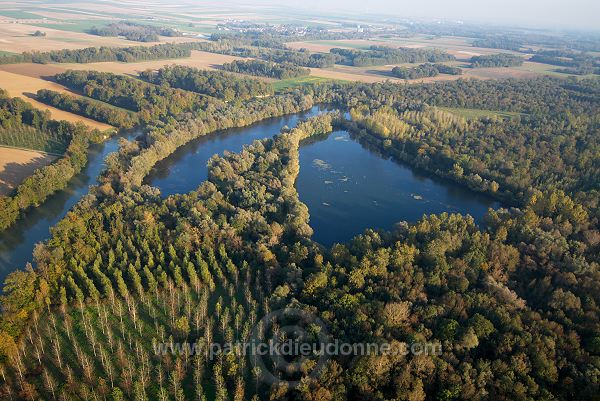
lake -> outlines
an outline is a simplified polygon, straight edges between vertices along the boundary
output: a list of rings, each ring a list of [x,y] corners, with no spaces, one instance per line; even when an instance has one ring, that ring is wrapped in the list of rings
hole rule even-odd
[[[451,182],[434,178],[384,157],[360,144],[344,131],[336,131],[325,137],[311,138],[300,146],[300,172],[295,184],[301,201],[309,207],[310,225],[314,231],[313,239],[323,245],[329,246],[337,242],[345,242],[368,228],[391,229],[396,222],[402,221],[415,222],[425,215],[446,212],[469,214],[479,222],[489,208],[499,208],[499,204],[488,197]]]
[[[296,183],[300,198],[309,207],[310,224],[314,231],[313,239],[326,246],[346,241],[370,227],[386,229],[403,220],[414,222],[426,214],[446,212],[470,213],[478,222],[489,207],[496,208],[498,204],[489,198],[451,182],[435,179],[383,157],[354,141],[347,132],[339,131],[317,141],[302,144],[300,151],[300,173]],[[325,107],[314,107],[309,111],[267,120],[247,127],[226,130],[206,135],[183,146],[158,164],[146,178],[145,183],[158,187],[163,196],[195,190],[207,177],[207,161],[215,154],[222,154],[226,151],[239,152],[245,144],[278,134],[284,126],[293,127],[300,120],[328,111]],[[71,181],[68,187],[52,196],[42,206],[30,210],[12,227],[0,234],[0,281],[13,270],[22,268],[31,260],[35,244],[48,238],[50,228],[61,220],[66,214],[89,190],[89,186],[97,183],[97,177],[105,166],[104,159],[110,153],[117,150],[120,137],[113,137],[103,145],[92,146],[87,167]],[[140,133],[131,133],[124,136],[131,138]]]
[[[242,150],[243,146],[251,143],[256,140],[273,137],[279,133],[284,126],[293,127],[301,120],[309,118],[328,111],[327,108],[316,106],[308,111],[276,118],[272,118],[243,128],[234,128],[209,134],[194,140],[178,149],[167,158],[157,163],[149,175],[145,178],[144,183],[159,188],[163,196],[186,193],[195,190],[207,177],[208,173],[207,164],[210,158],[216,154],[221,155],[226,151],[237,153]]]

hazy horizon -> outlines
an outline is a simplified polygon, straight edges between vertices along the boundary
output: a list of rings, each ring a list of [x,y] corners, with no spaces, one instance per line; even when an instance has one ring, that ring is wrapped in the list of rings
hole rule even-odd
[[[287,6],[317,12],[328,12],[374,14],[384,14],[395,17],[439,19],[470,22],[471,23],[492,23],[500,25],[517,25],[521,27],[589,30],[600,31],[600,24],[597,19],[600,14],[600,1],[590,0],[574,0],[570,1],[560,0],[532,0],[528,1],[506,0],[498,1],[456,0],[451,3],[441,0],[427,0],[415,1],[397,0],[393,1],[387,0],[300,0],[263,0],[258,3],[276,6]],[[237,2],[257,4],[257,1],[239,0]]]

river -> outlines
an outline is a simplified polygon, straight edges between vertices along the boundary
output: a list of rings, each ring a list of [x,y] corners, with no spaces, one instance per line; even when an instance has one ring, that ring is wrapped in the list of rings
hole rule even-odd
[[[300,198],[309,207],[310,224],[314,231],[313,239],[326,246],[345,241],[362,232],[368,227],[390,229],[394,223],[404,220],[414,222],[426,214],[446,212],[470,213],[478,222],[489,207],[496,208],[498,204],[489,198],[454,183],[433,178],[383,157],[355,142],[347,132],[339,131],[318,140],[303,144],[300,149],[300,173],[296,183]],[[320,107],[314,107],[309,111],[263,121],[247,127],[226,130],[206,135],[183,146],[163,161],[159,162],[146,178],[145,183],[158,187],[163,196],[192,191],[207,178],[207,163],[211,156],[227,151],[239,152],[245,144],[275,135],[285,126],[292,127],[300,120],[328,111]],[[35,244],[48,238],[50,230],[89,190],[89,186],[97,183],[97,177],[104,167],[105,156],[117,150],[120,137],[116,136],[101,145],[92,146],[86,168],[74,178],[66,189],[58,192],[39,207],[31,210],[12,227],[0,234],[0,280],[4,280],[7,274],[31,261]],[[133,138],[137,133],[129,133],[125,138]]]
[[[95,144],[90,147],[87,166],[70,181],[69,185],[63,190],[59,191],[48,198],[41,206],[27,210],[24,214],[14,225],[0,233],[0,283],[3,283],[7,275],[14,270],[23,268],[27,262],[32,262],[32,254],[36,243],[46,240],[50,234],[50,228],[60,221],[75,204],[85,195],[89,192],[89,186],[97,184],[97,178],[105,166],[104,160],[108,154],[118,150],[118,145],[121,138],[133,139],[140,132],[130,132],[126,134],[114,136],[102,144]]]

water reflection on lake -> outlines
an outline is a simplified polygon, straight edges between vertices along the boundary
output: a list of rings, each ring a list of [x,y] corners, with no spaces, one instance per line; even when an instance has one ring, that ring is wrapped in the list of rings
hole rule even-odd
[[[410,168],[383,157],[376,152],[366,148],[356,141],[346,131],[336,131],[325,137],[314,138],[302,144],[300,151],[300,172],[296,184],[300,198],[309,208],[310,224],[314,231],[313,239],[327,247],[336,242],[345,242],[368,228],[389,229],[397,222],[405,220],[411,222],[419,220],[423,215],[447,212],[469,214],[479,221],[490,207],[496,208],[500,205],[488,197],[448,181],[431,178]]]

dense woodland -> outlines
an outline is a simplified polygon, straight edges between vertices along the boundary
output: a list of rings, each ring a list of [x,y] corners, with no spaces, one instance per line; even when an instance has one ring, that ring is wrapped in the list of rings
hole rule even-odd
[[[40,205],[52,194],[66,187],[68,183],[75,174],[79,173],[86,163],[88,147],[91,141],[102,141],[102,134],[96,130],[91,131],[81,124],[74,124],[64,121],[50,120],[50,113],[39,111],[20,99],[8,97],[5,91],[0,91],[0,144],[60,153],[65,154],[51,164],[37,170],[17,187],[10,196],[0,196],[0,231],[8,228],[20,217],[21,213],[32,207]]]
[[[521,56],[503,53],[498,54],[477,56],[473,56],[470,61],[473,68],[479,68],[502,67],[508,67],[521,66],[525,60]]]
[[[231,101],[236,99],[243,100],[258,96],[268,96],[273,94],[273,89],[270,84],[256,79],[241,77],[219,71],[200,70],[196,68],[173,65],[173,66],[164,67],[156,71],[149,70],[141,73],[140,77],[147,81],[160,86],[168,86],[175,88],[183,89],[205,95],[208,95],[226,101]]]
[[[473,47],[489,48],[509,50],[516,51],[520,51],[523,46],[523,41],[520,39],[507,36],[493,36],[474,40],[472,43]]]
[[[381,46],[372,46],[367,50],[339,49],[331,49],[330,53],[314,53],[305,49],[293,50],[286,48],[282,42],[271,42],[249,41],[246,39],[219,39],[214,41],[204,42],[192,42],[176,44],[162,44],[148,47],[140,46],[124,48],[115,48],[105,47],[45,52],[25,53],[14,55],[7,55],[0,57],[0,64],[31,62],[38,63],[84,63],[108,61],[129,62],[160,59],[190,57],[192,49],[249,58],[254,58],[269,62],[283,64],[291,64],[302,67],[318,68],[329,67],[337,63],[358,66],[429,62],[434,63],[454,60],[453,56],[443,51],[435,49],[399,49]]]
[[[215,101],[192,92],[175,89],[165,86],[154,85],[134,78],[114,74],[91,71],[68,71],[54,76],[57,82],[88,97],[125,109],[136,112],[141,122],[148,123],[171,116],[175,116],[184,112],[200,108],[205,109],[210,103]]]
[[[51,90],[41,89],[36,93],[36,100],[54,107],[93,119],[120,128],[131,128],[138,124],[138,120],[137,115],[133,112],[119,108],[83,97],[77,97],[69,94],[56,92]]]
[[[318,68],[331,67],[341,59],[334,54],[322,53],[314,53],[304,50],[297,51],[293,50],[289,50],[273,49],[257,47],[254,48],[248,47],[242,48],[235,48],[224,54],[229,54],[244,57],[253,57],[261,59],[265,61],[279,63],[289,63],[303,67]]]
[[[159,85],[128,77],[86,71],[61,73],[57,81],[91,98],[134,111],[150,125],[146,133],[110,156],[101,182],[53,230],[51,239],[35,249],[35,266],[11,274],[5,283],[0,324],[0,354],[3,380],[0,390],[6,398],[40,399],[179,400],[187,399],[354,400],[551,400],[592,399],[600,393],[600,264],[600,166],[598,162],[600,85],[597,80],[562,80],[550,78],[493,81],[461,80],[420,85],[327,83],[292,89],[280,95],[226,102],[171,87],[170,78]],[[469,216],[449,215],[429,216],[414,224],[401,223],[391,232],[367,231],[350,242],[327,249],[311,241],[310,214],[293,187],[299,170],[298,150],[304,140],[336,129],[347,129],[361,144],[385,155],[494,196],[512,208],[491,211],[480,227]],[[155,355],[152,342],[247,339],[254,324],[270,311],[292,306],[319,316],[337,340],[353,342],[430,342],[442,344],[442,355],[370,356],[331,359],[319,374],[303,380],[298,387],[267,386],[249,359],[225,356],[210,361],[203,355]],[[247,125],[265,118],[309,109],[318,103],[350,111],[351,121],[335,113],[314,118],[267,140],[255,142],[239,153],[216,156],[209,162],[209,179],[190,193],[165,198],[142,181],[155,164],[192,139],[220,129]],[[437,106],[512,112],[515,118],[492,117],[468,119],[440,110]],[[226,80],[223,85],[238,89],[236,80]]]
[[[140,24],[129,21],[122,21],[117,23],[113,23],[99,27],[95,26],[90,29],[89,33],[100,36],[123,36],[129,40],[141,42],[157,42],[160,40],[159,36],[167,36],[171,37],[178,36],[183,36],[180,32],[172,28],[168,28],[157,26]]]
[[[65,128],[63,124],[50,120],[50,112],[37,110],[24,101],[18,98],[10,98],[7,92],[0,89],[0,144],[10,146],[38,150],[51,153],[63,153],[66,149],[71,139],[71,132]]]
[[[257,60],[236,60],[230,63],[226,63],[222,66],[224,70],[232,72],[264,77],[280,79],[288,79],[306,76],[310,75],[310,69],[301,67],[288,63],[274,63]]]
[[[462,69],[458,67],[454,67],[441,64],[435,64],[427,63],[411,68],[397,66],[393,68],[391,72],[395,77],[406,79],[415,79],[438,76],[439,74],[458,75],[462,75]]]
[[[544,51],[539,51],[529,60],[533,61],[567,68],[558,71],[562,72],[579,75],[596,74],[600,74],[600,58],[584,53],[565,50],[542,50]]]
[[[407,63],[420,63],[424,62],[435,63],[454,60],[454,56],[437,49],[422,49],[400,48],[394,48],[382,46],[372,46],[367,50],[361,50],[334,48],[329,51],[343,59],[338,63],[356,66],[368,66]]]
[[[190,45],[182,44],[159,44],[152,46],[137,46],[120,48],[110,47],[93,47],[81,49],[69,50],[61,50],[45,52],[27,52],[15,55],[4,55],[0,56],[0,64],[25,63],[29,62],[42,64],[51,63],[85,63],[115,61],[122,62],[131,62],[164,59],[190,57],[191,53]]]

